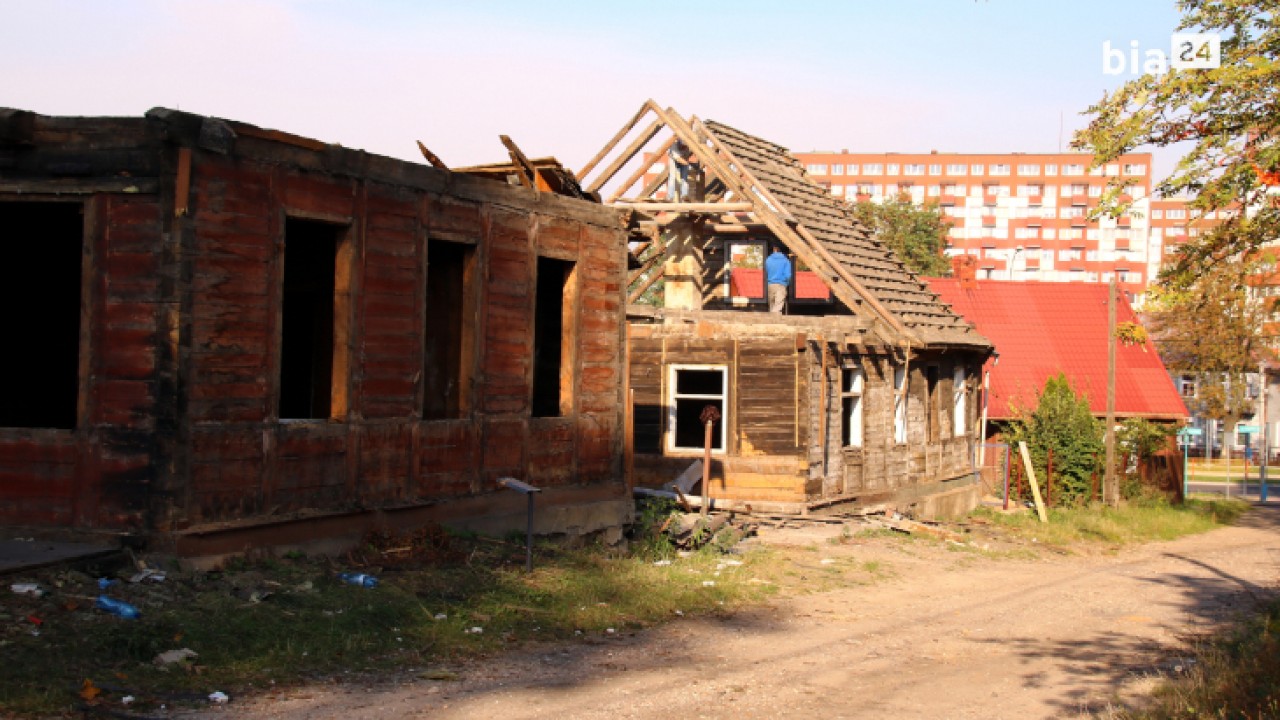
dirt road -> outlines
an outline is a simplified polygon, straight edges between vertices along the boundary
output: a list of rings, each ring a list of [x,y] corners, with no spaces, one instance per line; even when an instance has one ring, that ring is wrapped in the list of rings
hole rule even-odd
[[[411,679],[376,687],[348,684],[292,689],[269,697],[245,698],[205,716],[269,718],[736,718],[814,717],[831,718],[1071,718],[1147,692],[1157,674],[1177,671],[1181,640],[1251,607],[1275,588],[1280,562],[1280,506],[1251,511],[1237,526],[1169,543],[1156,543],[1106,556],[1058,556],[1029,560],[986,557],[937,544],[874,542],[835,545],[810,537],[773,537],[817,546],[814,556],[878,561],[889,576],[869,586],[847,587],[785,600],[723,619],[685,620],[627,637],[593,638],[581,643],[531,648],[496,660],[457,667],[458,682]]]

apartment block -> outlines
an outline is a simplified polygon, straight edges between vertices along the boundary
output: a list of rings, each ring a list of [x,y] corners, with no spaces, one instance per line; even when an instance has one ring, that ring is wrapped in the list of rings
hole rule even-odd
[[[1103,166],[1091,169],[1093,156],[1079,153],[1032,154],[906,153],[853,153],[844,151],[795,153],[810,176],[834,194],[851,202],[861,200],[882,201],[904,192],[916,203],[936,202],[952,224],[946,251],[949,255],[969,254],[978,258],[978,278],[1055,282],[1109,282],[1113,276],[1131,301],[1138,303],[1164,257],[1163,239],[1173,232],[1151,233],[1151,153],[1131,153]],[[1117,218],[1088,219],[1089,212],[1096,207],[1109,180],[1117,178],[1131,180],[1131,211]]]

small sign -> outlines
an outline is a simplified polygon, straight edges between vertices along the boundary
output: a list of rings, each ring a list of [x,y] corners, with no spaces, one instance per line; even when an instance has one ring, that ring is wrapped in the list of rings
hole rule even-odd
[[[1237,428],[1237,432],[1243,434],[1256,434],[1260,431],[1258,426],[1252,425],[1238,425]]]
[[[1200,436],[1203,434],[1203,430],[1199,428],[1189,427],[1179,430],[1178,434],[1185,437]]]

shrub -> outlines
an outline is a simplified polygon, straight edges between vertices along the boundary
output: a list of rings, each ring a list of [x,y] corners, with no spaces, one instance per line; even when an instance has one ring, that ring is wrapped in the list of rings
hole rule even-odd
[[[1103,423],[1094,418],[1086,398],[1076,392],[1063,373],[1047,379],[1045,386],[1038,395],[1036,408],[1023,412],[1010,426],[1010,440],[1015,446],[1018,441],[1026,441],[1038,478],[1046,478],[1049,452],[1053,454],[1053,498],[1055,504],[1074,505],[1089,499],[1092,477],[1100,468],[1100,458],[1104,450]]]

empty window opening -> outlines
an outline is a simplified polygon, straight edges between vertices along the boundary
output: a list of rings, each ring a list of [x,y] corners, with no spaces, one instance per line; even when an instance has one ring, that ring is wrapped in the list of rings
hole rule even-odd
[[[952,428],[954,437],[961,437],[967,434],[967,401],[968,391],[966,370],[962,367],[956,367],[953,373],[953,419]]]
[[[346,273],[339,277],[339,254],[344,254],[343,238],[345,227],[317,221],[288,218],[285,229],[284,274],[281,311],[281,341],[279,417],[283,419],[324,419],[344,415],[345,388],[337,380],[345,375],[334,370],[345,370],[346,322],[340,323],[342,332],[336,332],[340,324],[335,321],[346,313]]]
[[[842,373],[841,395],[842,399],[842,436],[847,447],[863,447],[863,418],[862,401],[864,381],[863,371],[859,368],[843,368]]]
[[[898,444],[905,444],[907,440],[907,402],[905,384],[906,386],[906,370],[904,366],[894,367],[894,442]]]
[[[575,287],[575,263],[550,258],[538,257],[534,323],[533,373],[531,415],[535,417],[553,417],[572,414],[573,362],[575,351],[573,312]]]
[[[470,388],[474,335],[474,306],[473,302],[474,248],[470,245],[429,239],[427,251],[426,295],[423,378],[424,386],[423,419],[454,419],[464,417],[470,408]]]
[[[941,418],[939,386],[939,368],[935,366],[927,366],[925,370],[926,381],[927,431],[927,437],[929,441],[937,441],[940,437]]]
[[[0,355],[0,426],[11,427],[72,429],[76,428],[79,391],[79,367],[83,233],[83,207],[80,203],[0,202],[0,240],[5,250],[5,260],[0,266],[0,327],[9,349]]]
[[[700,418],[706,406],[714,406],[721,418],[712,425],[711,444],[712,450],[723,450],[725,441],[727,372],[725,367],[687,366],[672,366],[670,379],[671,397],[669,422],[670,448],[674,450],[704,450],[707,431]]]

